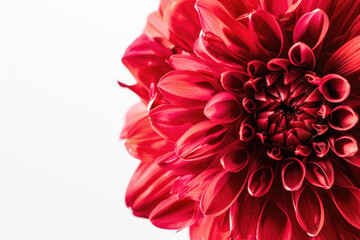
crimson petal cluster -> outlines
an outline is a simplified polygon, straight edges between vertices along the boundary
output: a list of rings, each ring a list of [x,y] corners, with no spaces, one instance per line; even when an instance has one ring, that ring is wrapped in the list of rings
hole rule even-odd
[[[160,9],[150,15],[143,34],[127,50],[122,60],[138,82],[134,85],[119,84],[135,92],[142,100],[127,113],[126,124],[121,135],[130,154],[142,161],[130,182],[126,195],[126,203],[136,216],[148,218],[157,227],[168,229],[183,229],[189,227],[191,240],[247,239],[270,240],[327,240],[360,239],[360,154],[358,142],[360,131],[358,120],[360,105],[360,0],[161,0]]]

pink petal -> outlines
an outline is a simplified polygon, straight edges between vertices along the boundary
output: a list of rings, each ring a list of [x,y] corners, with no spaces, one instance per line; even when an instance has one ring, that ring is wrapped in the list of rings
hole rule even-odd
[[[223,72],[221,75],[221,84],[224,89],[229,92],[237,95],[240,94],[244,94],[245,92],[244,85],[247,80],[248,82],[249,77],[247,73],[242,72],[226,71],[228,72]]]
[[[334,129],[340,131],[345,131],[349,130],[355,126],[358,122],[358,115],[357,113],[353,111],[353,109],[348,106],[339,106],[333,109],[329,119],[329,125]]]
[[[331,144],[331,148],[336,155],[340,157],[353,157],[358,150],[358,147],[357,140],[352,136],[348,134],[338,134],[329,139]]]
[[[281,160],[283,157],[281,150],[279,147],[273,147],[270,151],[270,149],[267,150],[267,154],[269,157],[270,158],[276,160]]]
[[[294,29],[293,36],[294,42],[302,42],[308,45],[312,50],[321,44],[326,34],[329,27],[329,20],[325,12],[319,9],[315,9],[314,11],[304,14],[298,21]]]
[[[297,220],[300,226],[306,231],[308,235],[312,237],[318,235],[322,228],[324,223],[324,210],[322,201],[319,195],[311,187],[306,187],[292,193],[292,198]]]
[[[332,186],[334,182],[334,171],[331,159],[328,157],[324,158],[311,158],[306,161],[306,178],[312,185],[326,189],[330,189]]]
[[[190,161],[199,157],[204,158],[215,154],[220,151],[219,147],[223,142],[225,138],[226,134],[226,130],[223,126],[215,124],[210,121],[203,121],[193,126],[176,142],[175,147],[175,151],[177,155]]]
[[[316,60],[314,54],[310,48],[305,44],[301,42],[298,42],[291,47],[288,53],[290,61],[293,65],[307,68],[311,70],[315,68]]]
[[[284,40],[282,31],[279,25],[274,16],[265,11],[259,10],[250,14],[250,23],[249,27],[250,29],[256,37],[261,46],[273,56],[275,57],[279,56],[284,46]]]
[[[288,71],[288,67],[290,64],[289,60],[288,59],[280,58],[275,58],[271,60],[267,63],[267,68],[271,71],[281,71],[283,70],[287,72]]]
[[[201,199],[200,203],[200,207],[204,215],[209,216],[217,216],[225,212],[233,203],[237,199],[246,183],[247,173],[245,169],[239,173],[233,173],[223,170],[218,174],[208,186],[204,192]]]
[[[347,80],[339,75],[335,74],[329,74],[324,77],[321,82],[319,88],[319,90],[323,95],[326,100],[330,102],[337,103],[344,101],[349,95],[350,93],[350,85]]]
[[[256,239],[259,240],[290,240],[292,235],[292,228],[290,219],[285,210],[279,205],[274,203],[271,200],[266,203],[261,211],[258,221]]]
[[[160,228],[169,229],[181,229],[190,226],[194,221],[196,217],[196,210],[197,212],[196,202],[189,199],[178,200],[176,196],[172,196],[159,204],[151,213],[149,218],[152,223],[156,226]]]
[[[330,116],[331,111],[332,111],[330,107],[326,105],[322,104],[317,114],[323,118],[324,120],[329,114]]]
[[[200,108],[204,107],[208,101],[216,92],[215,88],[210,84],[216,80],[199,73],[188,71],[176,70],[165,75],[161,80],[158,85],[158,87],[163,96],[171,103],[177,105],[184,105],[188,107],[196,108]]]
[[[244,97],[242,103],[243,108],[249,113],[252,113],[256,108],[256,106],[254,100],[250,99],[252,98]]]
[[[251,196],[258,197],[264,196],[270,189],[271,186],[274,179],[273,171],[271,167],[268,165],[264,165],[266,166],[258,166],[249,176],[247,188],[248,192]]]
[[[295,191],[299,189],[301,187],[305,177],[305,173],[306,173],[304,164],[298,159],[296,158],[290,157],[286,159],[285,158],[282,168],[282,180],[284,188],[289,191]]]
[[[330,144],[328,140],[320,137],[315,139],[314,140],[312,144],[313,149],[318,157],[323,157],[329,152],[330,148]]]
[[[227,123],[231,122],[235,120],[240,116],[241,112],[240,105],[236,97],[233,95],[229,93],[225,92],[220,92],[211,98],[207,104],[204,109],[204,114],[212,121],[216,123]]]
[[[330,195],[336,206],[340,212],[343,217],[352,225],[357,228],[360,229],[360,189],[356,187],[352,186],[335,186],[335,185],[331,188],[330,193]]]
[[[247,166],[249,159],[249,152],[244,148],[239,146],[235,146],[228,149],[221,158],[220,162],[224,169],[230,172],[238,172],[245,168]]]
[[[174,142],[178,140],[190,127],[206,119],[202,112],[194,109],[190,109],[179,106],[169,104],[165,104],[157,107],[150,111],[148,116],[151,124],[153,128],[159,135],[168,140]]]

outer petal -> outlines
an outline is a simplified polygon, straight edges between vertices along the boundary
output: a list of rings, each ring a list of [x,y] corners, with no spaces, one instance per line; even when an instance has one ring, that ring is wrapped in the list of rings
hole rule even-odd
[[[200,203],[200,207],[205,216],[217,216],[225,212],[234,202],[240,194],[246,182],[247,174],[246,169],[239,173],[231,173],[224,170],[218,174],[208,186],[202,196]]]
[[[324,223],[324,210],[322,201],[318,193],[311,188],[306,186],[306,187],[292,193],[292,198],[297,220],[301,227],[306,231],[309,236],[316,236],[321,230]]]
[[[350,82],[354,89],[353,89],[356,93],[360,92],[357,90],[358,82],[358,77],[356,77],[360,72],[360,58],[357,56],[360,56],[360,36],[357,36],[345,44],[334,53],[329,60],[325,67],[324,72],[325,74],[330,73],[337,73],[342,76],[347,78]]]
[[[274,176],[272,168],[268,165],[263,165],[265,166],[258,166],[250,175],[248,180],[248,184],[247,188],[248,192],[251,196],[258,197],[264,196],[270,189],[271,186],[274,179]]]
[[[157,157],[170,151],[173,149],[173,143],[169,142],[158,135],[152,128],[149,121],[148,117],[146,115],[139,118],[134,118],[130,123],[126,125],[122,133],[121,137],[126,139],[125,145],[128,151],[132,156],[141,160],[150,162],[155,160]]]
[[[142,162],[139,166],[136,171],[132,177],[127,189],[126,194],[126,202],[127,206],[132,208],[134,215],[142,217],[149,217],[150,212],[162,201],[170,197],[170,192],[172,184],[174,183],[175,179],[167,176],[165,171],[160,168],[154,163],[150,163]]]
[[[299,20],[294,28],[293,37],[294,42],[302,42],[306,44],[313,49],[320,45],[323,40],[326,34],[329,27],[329,20],[325,12],[319,9],[314,10],[314,11],[304,14]]]
[[[211,82],[215,83],[215,79],[210,78],[206,76],[195,72],[187,71],[182,71],[178,70],[169,73],[164,76],[159,83],[158,87],[163,96],[171,103],[177,105],[181,105],[194,108],[200,108],[204,107],[208,101],[216,92],[215,88],[211,84]]]
[[[238,172],[245,168],[248,164],[250,155],[247,149],[244,148],[239,146],[235,146],[226,150],[223,156],[221,157],[220,162],[224,169],[230,172]]]
[[[340,157],[351,157],[355,155],[358,151],[358,145],[357,141],[353,136],[346,134],[338,134],[330,138],[331,148],[336,155]]]
[[[190,227],[190,236],[191,240],[214,240],[227,239],[230,235],[230,230],[229,213],[228,212],[216,217],[206,217],[199,220],[194,224]]]
[[[292,235],[292,228],[290,219],[283,207],[279,205],[274,203],[270,199],[264,206],[261,212],[258,220],[257,229],[257,238],[255,239],[262,240],[290,240]]]
[[[150,122],[154,130],[161,136],[170,141],[176,141],[192,126],[206,119],[202,112],[198,110],[185,108],[180,106],[176,106],[169,104],[165,104],[155,108],[149,112],[149,116]]]
[[[188,199],[184,199],[180,200],[175,196],[173,196],[168,199],[160,203],[151,213],[149,219],[155,226],[166,229],[181,229],[189,226],[193,223],[197,216],[197,206],[195,201]]]
[[[197,124],[192,127],[176,142],[175,147],[175,151],[177,155],[188,160],[195,159],[199,157],[204,158],[215,154],[220,151],[219,146],[223,143],[226,136],[226,131],[225,127],[213,123],[209,121],[204,121]]]
[[[267,11],[279,18],[287,11],[293,1],[291,0],[258,0],[262,9]]]
[[[332,200],[333,200],[336,206],[342,215],[350,224],[359,229],[360,229],[360,189],[356,187],[352,186],[333,186],[330,191]]]

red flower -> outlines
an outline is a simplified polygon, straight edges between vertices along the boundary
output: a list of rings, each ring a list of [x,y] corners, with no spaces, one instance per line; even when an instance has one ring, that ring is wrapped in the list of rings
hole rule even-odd
[[[360,1],[356,0],[196,0],[162,0],[158,11],[150,15],[143,35],[128,48],[122,60],[137,80],[137,85],[127,86],[141,97],[142,102],[130,110],[122,135],[129,153],[142,161],[132,179],[127,191],[126,202],[135,215],[148,218],[156,226],[168,229],[190,228],[191,240],[242,239],[276,240],[289,239],[299,240],[308,239],[360,239],[360,152],[357,147],[360,134],[358,119],[360,105]]]

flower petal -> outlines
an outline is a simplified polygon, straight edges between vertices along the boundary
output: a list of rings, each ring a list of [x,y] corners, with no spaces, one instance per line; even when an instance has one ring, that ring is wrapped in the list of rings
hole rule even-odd
[[[358,122],[358,115],[357,113],[353,111],[353,109],[348,106],[338,106],[332,110],[329,120],[329,125],[334,129],[340,131],[345,131],[349,130],[355,126]]]
[[[241,112],[240,105],[236,97],[233,95],[229,93],[225,92],[220,92],[211,98],[207,104],[204,109],[204,114],[213,122],[222,124],[223,123],[227,123],[231,122],[235,120],[240,116]]]
[[[349,95],[350,93],[350,85],[348,81],[344,78],[339,75],[335,74],[329,74],[324,77],[321,82],[319,86],[319,90],[323,95],[326,100],[330,102],[337,103],[344,101]]]
[[[301,187],[305,177],[305,173],[306,173],[304,164],[298,159],[296,158],[290,157],[286,159],[285,159],[283,163],[282,170],[282,180],[284,188],[289,191],[295,191],[299,189]]]
[[[266,166],[258,166],[249,176],[247,188],[248,192],[251,196],[258,197],[264,196],[270,189],[271,186],[274,179],[273,171],[271,167],[268,165],[264,165]]]
[[[221,75],[221,84],[224,89],[229,92],[237,95],[246,93],[245,92],[244,85],[247,80],[248,82],[249,77],[248,74],[243,72],[227,71],[228,72],[223,72]]]
[[[329,157],[323,158],[313,158],[315,157],[308,159],[306,162],[306,178],[312,185],[326,189],[330,189],[332,186],[334,182],[334,170],[331,159]]]
[[[228,149],[221,158],[220,162],[224,169],[230,172],[238,172],[245,168],[247,165],[249,161],[249,152],[244,148],[239,146],[235,146]]]
[[[355,89],[358,84],[358,78],[356,78],[360,72],[360,58],[358,57],[360,54],[360,36],[357,36],[346,43],[333,54],[327,63],[324,69],[324,74],[333,73],[337,73],[342,76],[347,78],[348,80],[355,76],[355,77],[350,83]]]
[[[300,226],[306,231],[309,236],[313,237],[317,235],[321,230],[323,226],[324,222],[324,210],[322,201],[318,193],[311,188],[307,186],[306,187],[296,191],[292,193],[292,200],[296,215],[296,218]]]
[[[195,159],[199,157],[204,158],[215,154],[220,151],[219,147],[223,142],[226,135],[226,131],[225,127],[216,124],[209,121],[203,121],[193,126],[176,142],[175,147],[175,151],[177,155],[187,160]]]
[[[204,215],[209,216],[217,216],[225,212],[233,203],[237,199],[245,185],[248,171],[244,170],[239,173],[231,173],[225,170],[223,170],[218,174],[208,186],[204,192],[201,199],[200,203],[200,207]]]
[[[176,196],[172,196],[159,204],[151,213],[149,218],[152,223],[156,226],[160,228],[169,229],[181,229],[190,226],[194,221],[196,217],[197,206],[195,201],[189,199],[185,199],[179,200]]]
[[[336,134],[336,135],[330,138],[331,148],[336,155],[340,157],[351,157],[355,155],[358,151],[358,147],[357,140],[352,136],[348,134]]]
[[[228,212],[216,217],[205,217],[199,220],[194,224],[190,227],[190,239],[195,240],[212,240],[227,239],[230,237],[231,231],[230,233],[230,228],[229,213]]]
[[[298,21],[294,29],[293,38],[294,42],[302,42],[308,45],[312,49],[313,49],[320,45],[324,38],[326,34],[329,27],[329,20],[325,12],[319,9],[316,9],[311,12],[304,14]]]
[[[334,185],[330,190],[330,195],[336,206],[340,212],[343,217],[352,225],[357,228],[360,229],[360,189],[356,187],[352,186],[336,186]]]
[[[316,60],[314,54],[310,48],[305,44],[301,42],[297,42],[297,43],[293,45],[290,49],[288,53],[290,61],[293,65],[307,68],[311,70],[313,70],[315,66],[316,62]]]
[[[271,200],[266,203],[261,211],[258,221],[256,239],[259,240],[290,240],[292,235],[292,228],[290,219],[285,210],[281,207],[274,203]]]
[[[240,126],[239,134],[241,142],[242,141],[250,141],[255,135],[255,128],[253,123],[249,117],[246,117],[242,122]]]
[[[258,0],[259,4],[260,2],[261,9],[265,10],[270,13],[279,18],[287,11],[292,2],[293,1],[285,0]]]
[[[158,106],[150,111],[148,116],[153,129],[161,136],[166,139],[174,142],[178,140],[190,127],[206,119],[202,112],[194,109],[190,109],[180,106],[168,104]]]
[[[250,14],[250,20],[249,27],[250,29],[256,37],[261,46],[267,51],[271,54],[271,56],[275,57],[279,56],[284,46],[284,39],[282,31],[279,25],[274,16],[265,11],[259,10]]]
[[[217,81],[209,77],[196,72],[188,71],[176,70],[165,75],[161,80],[158,85],[158,87],[163,96],[171,103],[177,105],[183,105],[189,107],[196,108],[200,108],[204,107],[208,101],[217,92],[211,84],[211,82]]]
[[[199,58],[195,56],[191,55],[175,54],[170,57],[167,61],[174,69],[179,70],[188,70],[192,71],[206,74],[211,75],[212,72],[210,68]]]
[[[166,171],[163,170],[156,165],[158,164],[152,163],[142,162],[140,164],[132,177],[130,182],[126,191],[126,199],[125,197],[126,205],[133,210],[134,215],[141,217],[148,217],[153,209],[162,201],[166,199],[170,196],[170,191],[175,179],[172,178],[166,175]]]

